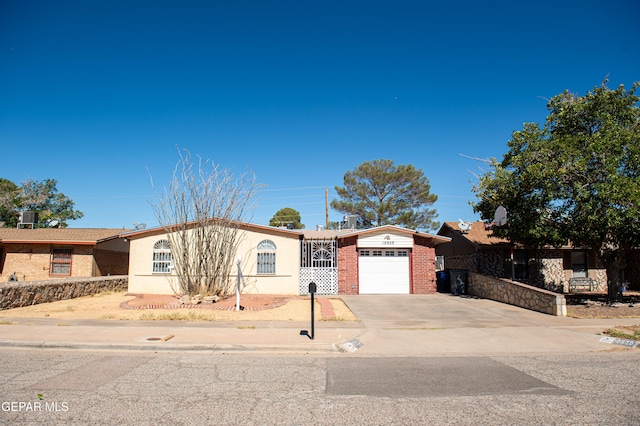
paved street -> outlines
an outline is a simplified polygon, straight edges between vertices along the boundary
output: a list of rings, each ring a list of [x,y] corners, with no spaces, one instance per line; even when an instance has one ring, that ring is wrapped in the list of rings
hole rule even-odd
[[[23,319],[5,323],[0,330],[0,423],[62,425],[111,424],[175,425],[220,424],[324,424],[331,425],[376,424],[474,424],[520,424],[640,425],[640,349],[601,342],[601,331],[617,324],[637,324],[639,319],[583,320],[555,317],[485,300],[439,294],[425,296],[344,296],[344,301],[362,321],[353,323],[318,322],[315,341],[299,334],[309,323],[275,322],[150,322],[68,321]],[[343,350],[349,341],[361,344],[357,351]]]
[[[1,423],[63,425],[107,424],[184,425],[207,424],[482,424],[608,424],[631,425],[640,423],[638,405],[640,353],[634,350],[599,353],[477,357],[379,358],[362,357],[352,354],[320,355],[286,355],[199,353],[108,352],[103,351],[0,349],[0,398],[2,402]]]

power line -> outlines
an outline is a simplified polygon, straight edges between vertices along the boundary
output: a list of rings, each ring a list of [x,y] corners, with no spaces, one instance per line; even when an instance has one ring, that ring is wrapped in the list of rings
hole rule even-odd
[[[310,186],[308,187],[302,187],[282,188],[266,189],[262,191],[265,192],[282,191],[297,190],[318,189],[322,188],[326,188],[329,186]]]

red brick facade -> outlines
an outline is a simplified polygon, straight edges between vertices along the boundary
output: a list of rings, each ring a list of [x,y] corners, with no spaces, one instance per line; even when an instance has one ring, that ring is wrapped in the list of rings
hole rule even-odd
[[[358,265],[357,236],[342,238],[338,240],[338,294],[359,294]]]
[[[411,294],[430,294],[436,292],[435,248],[434,244],[432,239],[423,237],[415,234],[414,239],[414,245],[412,253],[411,277],[412,279]]]
[[[415,294],[429,294],[436,293],[435,247],[433,238],[426,237],[419,235],[413,235],[414,243],[411,252],[411,282],[410,293]],[[359,294],[357,235],[338,239],[338,294]]]

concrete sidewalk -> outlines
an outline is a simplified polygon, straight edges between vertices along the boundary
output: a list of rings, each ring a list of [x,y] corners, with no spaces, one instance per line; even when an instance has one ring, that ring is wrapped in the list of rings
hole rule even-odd
[[[640,353],[639,346],[631,349],[601,342],[603,331],[618,326],[640,324],[640,318],[585,320],[552,316],[488,300],[436,295],[376,295],[344,296],[343,300],[361,321],[316,321],[313,341],[304,332],[311,333],[310,322],[280,321],[158,321],[90,320],[67,320],[47,318],[6,318],[0,321],[0,347],[92,349],[99,350],[206,351],[210,352],[257,351],[292,353],[322,353],[353,352],[360,356],[440,356],[499,355],[533,353],[578,353],[614,350],[631,350]]]
[[[4,319],[0,327],[0,347],[47,348],[87,349],[100,350],[203,351],[229,352],[244,351],[297,352],[338,352],[340,344],[356,337],[363,332],[364,325],[360,322],[316,321],[314,329],[314,340],[310,338],[311,331],[310,322],[274,321],[218,321],[212,322],[75,320],[15,318],[17,319]]]

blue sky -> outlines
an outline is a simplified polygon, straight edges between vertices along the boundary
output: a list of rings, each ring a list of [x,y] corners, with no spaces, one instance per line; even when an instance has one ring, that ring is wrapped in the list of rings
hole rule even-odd
[[[135,221],[157,226],[150,203],[155,200],[149,176],[159,188],[168,183],[178,157],[176,145],[238,172],[250,167],[266,188],[251,221],[264,224],[283,206],[297,209],[308,229],[325,222],[325,187],[331,200],[345,173],[364,161],[385,158],[422,168],[438,198],[438,221],[477,220],[468,202],[475,199],[470,187],[481,163],[460,155],[501,158],[512,131],[521,129],[524,121],[544,122],[547,99],[566,89],[583,95],[609,76],[610,88],[640,80],[638,1],[538,1],[534,2],[328,1],[53,1],[3,0],[0,6],[0,177],[14,181],[57,179],[59,191],[73,199],[85,218],[70,223],[71,227],[132,227]],[[331,211],[330,220],[339,220],[343,214]]]

